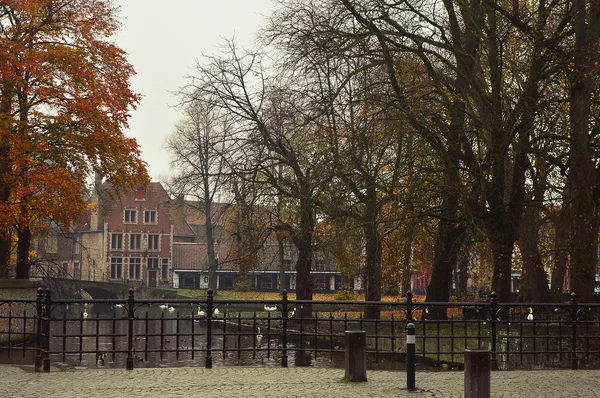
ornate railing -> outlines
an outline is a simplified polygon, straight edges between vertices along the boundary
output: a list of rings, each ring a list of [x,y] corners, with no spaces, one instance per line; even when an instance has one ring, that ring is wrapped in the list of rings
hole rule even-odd
[[[109,300],[53,300],[49,289],[39,289],[36,299],[0,299],[0,361],[34,364],[37,371],[49,371],[52,365],[62,367],[111,367],[131,369],[135,367],[247,365],[268,366],[344,366],[344,331],[363,329],[366,333],[368,367],[372,369],[396,369],[404,367],[406,347],[406,325],[415,324],[417,362],[421,368],[462,368],[464,349],[489,349],[494,369],[535,368],[600,368],[600,306],[596,304],[579,304],[574,293],[567,304],[530,304],[498,303],[493,293],[488,301],[474,302],[433,303],[413,301],[410,292],[405,301],[387,302],[325,301],[289,300],[285,292],[280,300],[216,300],[210,291],[205,299],[137,300],[132,288],[127,299]],[[366,314],[379,314],[373,319],[364,318]]]

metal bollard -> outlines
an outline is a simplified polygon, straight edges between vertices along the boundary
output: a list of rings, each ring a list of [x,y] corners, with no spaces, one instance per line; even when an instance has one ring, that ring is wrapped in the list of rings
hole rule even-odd
[[[416,371],[415,348],[416,341],[415,334],[415,326],[413,323],[409,323],[406,328],[406,348],[406,361],[407,383],[407,390],[411,391],[415,391],[415,375]]]

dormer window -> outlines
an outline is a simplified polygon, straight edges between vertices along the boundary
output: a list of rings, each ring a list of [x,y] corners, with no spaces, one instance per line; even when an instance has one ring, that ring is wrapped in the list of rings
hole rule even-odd
[[[138,188],[136,194],[136,200],[144,200],[144,192],[143,188]]]

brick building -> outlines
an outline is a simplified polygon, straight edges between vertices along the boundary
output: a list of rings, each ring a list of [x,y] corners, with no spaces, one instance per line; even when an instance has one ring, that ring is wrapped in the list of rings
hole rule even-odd
[[[145,189],[139,188],[118,197],[110,196],[110,185],[102,184],[99,192],[94,192],[90,198],[90,209],[75,228],[68,234],[56,232],[37,239],[38,261],[33,273],[84,280],[117,282],[135,285],[197,289],[208,287],[208,263],[206,231],[206,219],[196,203],[171,199],[161,183],[153,182]],[[250,265],[242,263],[248,258],[241,254],[241,234],[235,222],[235,206],[218,203],[213,206],[215,256],[218,264],[217,276],[219,289],[233,289],[240,278],[239,270],[244,268],[247,288],[254,290],[278,290],[283,279],[286,290],[295,291],[295,276],[296,248],[287,240],[279,241],[267,224],[259,228],[263,234],[259,246],[254,248],[254,258]],[[313,276],[315,291],[334,291],[343,283],[348,283],[335,268],[334,262],[323,259],[316,253]]]

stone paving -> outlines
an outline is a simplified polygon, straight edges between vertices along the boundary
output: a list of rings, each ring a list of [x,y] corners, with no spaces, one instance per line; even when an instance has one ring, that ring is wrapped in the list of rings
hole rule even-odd
[[[368,382],[350,383],[342,381],[344,369],[296,368],[217,367],[213,369],[195,368],[160,368],[127,370],[102,370],[90,369],[70,371],[62,371],[55,369],[50,373],[33,373],[31,368],[22,368],[12,365],[0,365],[0,398],[28,398],[45,397],[76,398],[151,397],[155,398],[182,397],[332,397],[340,398],[353,397],[463,397],[463,373],[455,371],[437,372],[417,371],[416,382],[418,391],[410,392],[402,389],[406,386],[406,373],[386,371],[367,371]],[[551,371],[497,371],[492,373],[492,397],[600,397],[600,370],[555,370]]]

